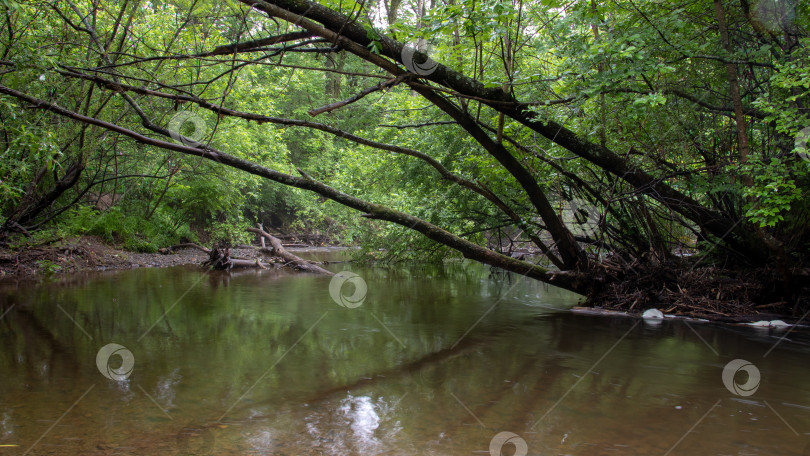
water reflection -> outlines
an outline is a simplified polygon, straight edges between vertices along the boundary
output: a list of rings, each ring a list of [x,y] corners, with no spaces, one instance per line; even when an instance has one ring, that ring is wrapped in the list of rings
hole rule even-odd
[[[350,395],[341,402],[341,406],[338,410],[342,415],[353,431],[353,440],[360,450],[365,450],[369,453],[379,446],[380,442],[375,438],[374,433],[379,426],[380,422],[380,418],[375,411],[374,405],[368,396],[354,397]]]
[[[266,430],[259,430],[247,436],[246,440],[250,448],[251,454],[262,455],[273,455],[275,450],[273,442],[274,442],[272,431]]]
[[[2,411],[2,415],[0,418],[0,440],[9,440],[13,436],[16,426],[12,418],[12,411],[7,409]]]
[[[182,378],[182,377],[179,373],[179,367],[167,375],[159,378],[155,389],[156,391],[156,400],[162,405],[164,409],[169,410],[175,408],[174,401],[176,394],[176,389]]]
[[[334,455],[351,454],[379,454],[385,452],[388,444],[393,440],[401,428],[390,403],[382,398],[374,399],[368,396],[355,396],[348,394],[333,409],[326,407],[317,409],[307,414],[304,418],[306,429],[306,438],[298,443],[322,454]]]
[[[452,262],[444,267],[352,269],[366,280],[369,294],[361,307],[349,309],[336,305],[329,295],[329,278],[274,270],[228,275],[204,275],[198,269],[140,270],[37,286],[16,286],[0,293],[0,330],[0,444],[29,446],[46,434],[31,454],[175,454],[187,447],[200,454],[436,454],[487,454],[491,439],[501,431],[514,432],[527,442],[529,454],[622,455],[666,454],[702,454],[800,455],[810,437],[810,388],[808,384],[810,344],[806,329],[795,330],[765,357],[783,333],[760,333],[750,328],[666,321],[652,327],[632,319],[577,315],[561,310],[577,301],[576,297],[515,276],[493,280],[489,268]],[[132,350],[137,365],[126,382],[111,381],[100,374],[94,362],[99,348],[114,341]],[[755,363],[762,376],[760,388],[751,397],[736,397],[724,387],[720,372],[735,357]]]

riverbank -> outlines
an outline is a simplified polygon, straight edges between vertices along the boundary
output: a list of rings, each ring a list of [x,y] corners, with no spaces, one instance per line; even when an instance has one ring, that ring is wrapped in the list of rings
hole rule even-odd
[[[199,265],[208,258],[208,254],[196,248],[182,248],[162,253],[142,253],[123,250],[110,245],[96,237],[90,236],[82,236],[77,238],[57,240],[51,243],[31,246],[18,250],[0,249],[0,278],[28,278],[80,272],[130,269],[146,267],[167,267],[194,264]],[[230,251],[232,258],[256,259],[268,257],[255,249],[235,248]]]
[[[589,313],[618,314],[637,317],[648,308],[660,309],[667,317],[675,316],[729,323],[738,323],[782,319],[791,323],[797,322],[801,316],[791,312],[785,302],[774,299],[766,304],[753,305],[768,295],[776,296],[778,292],[778,278],[772,270],[746,271],[722,271],[710,266],[694,268],[675,267],[670,264],[668,269],[639,275],[620,282],[599,294],[599,298],[586,305]],[[73,273],[144,268],[159,268],[186,265],[200,265],[208,259],[208,253],[193,247],[177,248],[159,253],[142,253],[123,250],[108,244],[99,238],[91,236],[70,238],[14,250],[0,249],[0,278],[18,278],[29,279],[68,275]],[[260,259],[271,262],[284,262],[280,259],[273,259],[256,248],[231,248],[230,257],[249,260]],[[659,281],[667,274],[675,275],[684,274],[673,282],[683,284],[671,289]]]

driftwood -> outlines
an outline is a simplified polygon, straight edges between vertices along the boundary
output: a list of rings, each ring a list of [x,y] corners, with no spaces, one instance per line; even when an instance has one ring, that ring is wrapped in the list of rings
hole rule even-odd
[[[213,269],[229,271],[234,268],[243,268],[254,267],[262,269],[267,269],[267,265],[262,263],[260,259],[249,260],[245,259],[232,259],[229,255],[229,248],[222,246],[214,246],[214,248],[209,251],[209,259],[202,264]]]
[[[249,228],[248,231],[258,234],[262,241],[262,247],[247,245],[238,245],[234,248],[247,249],[255,249],[262,253],[281,258],[285,261],[285,265],[300,270],[328,275],[335,274],[319,266],[314,262],[303,259],[287,251],[281,241],[264,230],[260,223],[257,228]],[[194,248],[209,254],[209,258],[202,265],[217,270],[229,271],[235,268],[253,268],[268,269],[269,263],[264,263],[259,259],[242,259],[230,257],[230,246],[222,244],[209,249],[193,243],[183,243],[159,250],[166,255],[176,249],[187,248]],[[266,246],[265,240],[269,241],[270,247]]]
[[[270,250],[272,254],[281,257],[287,262],[286,264],[300,270],[329,275],[334,275],[334,273],[322,268],[313,262],[302,259],[286,250],[279,239],[271,235],[262,229],[261,225],[258,225],[258,228],[248,228],[248,231],[258,234],[269,242],[272,248],[270,249],[263,249],[263,251]]]
[[[268,269],[267,265],[261,262],[258,258],[253,260],[241,259],[231,259],[231,268],[241,268],[254,267],[262,269]]]

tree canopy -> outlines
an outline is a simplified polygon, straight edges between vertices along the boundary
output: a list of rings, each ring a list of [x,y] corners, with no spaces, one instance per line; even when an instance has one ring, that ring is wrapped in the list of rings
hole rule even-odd
[[[331,232],[349,242],[357,239],[401,257],[413,252],[466,257],[601,299],[615,291],[614,285],[645,276],[650,300],[662,300],[661,286],[676,294],[682,280],[702,267],[765,269],[768,283],[747,299],[753,305],[774,304],[783,311],[800,311],[810,251],[807,204],[810,72],[807,45],[810,5],[794,0],[599,1],[387,0],[368,2],[284,0],[109,2],[68,0],[28,1],[3,0],[5,14],[0,41],[0,115],[3,121],[0,199],[4,235],[57,225],[92,233],[138,232],[127,241],[139,249],[194,236],[201,227],[218,238],[241,239],[254,221]],[[121,194],[121,204],[99,216],[85,203],[89,197]],[[538,264],[514,256],[514,245],[530,246],[542,254]],[[720,277],[712,277],[705,291],[721,300]],[[661,267],[683,273],[661,274]]]

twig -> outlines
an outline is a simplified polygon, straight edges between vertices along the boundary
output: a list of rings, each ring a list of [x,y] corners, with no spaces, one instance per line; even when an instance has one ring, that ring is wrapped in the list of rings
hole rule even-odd
[[[313,117],[323,113],[332,111],[348,105],[357,101],[372,93],[397,85],[410,76],[410,74],[403,74],[366,89],[354,96],[348,99],[327,105],[317,109],[309,110],[308,114]]]

